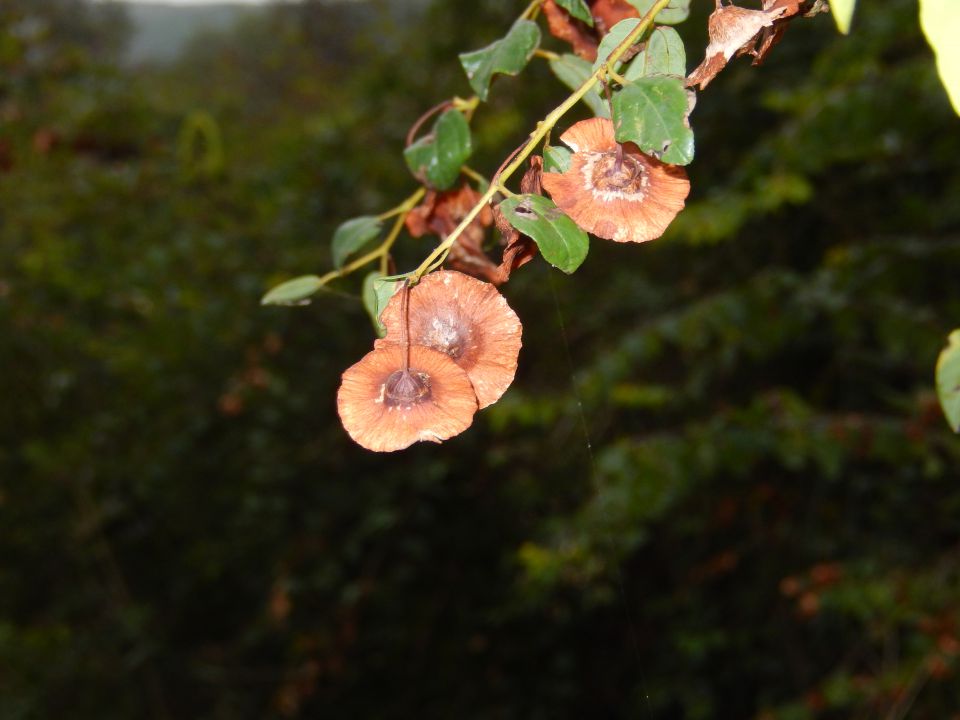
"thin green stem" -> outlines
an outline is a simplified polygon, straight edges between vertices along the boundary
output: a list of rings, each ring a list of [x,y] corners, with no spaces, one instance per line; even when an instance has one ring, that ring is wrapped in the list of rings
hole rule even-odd
[[[409,129],[406,137],[405,146],[408,147],[414,142],[420,129],[433,115],[453,107],[453,100],[445,100],[424,112],[414,123]]]
[[[538,48],[534,52],[534,56],[542,58],[550,61],[559,59],[560,55],[554,52]]]
[[[380,266],[382,274],[386,274],[385,268],[389,257],[389,252],[403,228],[411,207],[398,216],[390,232],[378,249],[380,250]]]
[[[542,0],[533,0],[521,15],[519,19],[534,19],[539,12]]]
[[[383,221],[400,214],[406,213],[419,202],[425,192],[423,188],[419,188],[416,192],[395,207],[376,216],[379,221]]]
[[[461,167],[461,172],[480,184],[486,186],[490,184],[489,180],[481,174],[468,166],[465,165]]]
[[[623,87],[631,82],[627,80],[612,69],[607,72],[608,77],[616,82]]]
[[[468,122],[470,122],[480,102],[479,96],[474,95],[466,99],[454,97],[452,103],[452,107],[462,112],[465,116]]]
[[[548,135],[560,119],[584,97],[603,77],[609,73],[619,60],[650,26],[655,16],[668,4],[670,0],[657,0],[639,23],[610,54],[606,61],[577,89],[565,100],[542,120],[512,161],[495,178],[487,190],[451,234],[435,248],[416,269],[408,274],[411,282],[417,282],[433,266],[442,261],[458,238],[470,225],[484,208],[501,189],[504,182],[510,178],[522,165],[540,142]],[[532,12],[532,8],[539,6],[540,0],[536,0],[525,13]]]

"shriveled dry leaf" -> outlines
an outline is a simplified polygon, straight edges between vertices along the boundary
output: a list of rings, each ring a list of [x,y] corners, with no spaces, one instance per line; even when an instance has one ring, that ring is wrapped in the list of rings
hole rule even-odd
[[[537,253],[536,244],[529,238],[519,233],[506,219],[498,206],[493,206],[494,223],[501,235],[501,243],[505,245],[500,266],[491,263],[492,268],[489,273],[482,277],[495,285],[500,285],[508,281],[513,271],[530,261]]]
[[[520,187],[522,194],[542,194],[541,179],[543,168],[543,158],[539,156],[532,156],[529,161],[530,166],[521,180]]]
[[[623,19],[640,17],[636,8],[624,0],[595,0],[591,5],[591,12],[593,16],[598,30],[603,35],[609,32],[611,28]]]
[[[723,6],[720,0],[716,0],[717,7],[708,19],[708,29],[710,41],[706,49],[704,61],[687,77],[687,86],[698,86],[702,90],[725,66],[734,55],[751,51],[764,29],[769,28],[789,10],[787,4],[768,10],[752,10],[731,6]]]
[[[406,221],[407,229],[413,237],[420,237],[426,234],[435,234],[444,238],[452,232],[480,199],[481,195],[469,185],[465,185],[459,189],[441,192],[429,191],[421,204],[408,214]],[[486,228],[492,224],[492,214],[486,206],[461,236],[472,244],[481,244]]]
[[[544,0],[542,7],[546,18],[549,31],[553,36],[570,44],[575,54],[591,62],[596,58],[598,42],[596,32],[585,23],[572,17],[567,11],[559,7],[554,0]]]
[[[459,189],[443,192],[429,191],[421,204],[406,217],[406,228],[414,238],[432,233],[444,239],[452,232],[480,199],[481,195],[468,184]],[[487,229],[493,222],[493,214],[489,206],[485,206],[474,220],[458,238],[450,250],[448,258],[450,267],[480,278],[488,279],[495,276],[497,265],[489,259],[482,248]]]
[[[788,20],[800,13],[804,5],[804,0],[763,0],[762,7],[764,11],[772,11],[783,8],[785,9],[782,15],[774,22],[773,26],[765,28],[760,33],[756,48],[749,51],[754,57],[752,65],[760,65],[775,44],[779,42],[786,30]]]
[[[450,250],[447,259],[447,267],[489,282],[497,283],[498,274],[498,266],[486,254],[481,247],[473,245],[466,245],[458,241]]]

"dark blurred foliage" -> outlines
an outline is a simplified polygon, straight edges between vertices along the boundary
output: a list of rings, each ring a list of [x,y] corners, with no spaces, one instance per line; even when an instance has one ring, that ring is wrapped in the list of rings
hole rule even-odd
[[[279,7],[247,18],[230,34],[204,37],[172,68],[125,68],[115,60],[128,30],[118,9],[64,0],[16,0],[0,8],[0,713],[3,720],[63,718],[701,718],[775,720],[862,718],[941,720],[957,716],[960,603],[960,443],[947,431],[931,388],[935,354],[960,316],[960,127],[938,82],[910,0],[862,4],[852,36],[837,36],[827,16],[795,24],[763,68],[736,61],[699,98],[692,201],[667,238],[628,248],[595,241],[586,266],[571,279],[531,263],[504,289],[526,325],[516,385],[464,435],[445,444],[379,457],[354,447],[337,423],[334,400],[340,372],[367,351],[373,338],[351,280],[302,309],[260,308],[259,294],[288,275],[327,269],[331,231],[342,219],[390,207],[413,189],[400,157],[401,137],[423,109],[452,94],[469,94],[454,55],[502,35],[521,6],[508,2],[354,3]],[[489,173],[563,93],[540,63],[518,79],[502,79],[476,119],[477,167]],[[704,8],[684,27],[694,64],[705,42]],[[430,245],[408,239],[399,261],[411,267]]]

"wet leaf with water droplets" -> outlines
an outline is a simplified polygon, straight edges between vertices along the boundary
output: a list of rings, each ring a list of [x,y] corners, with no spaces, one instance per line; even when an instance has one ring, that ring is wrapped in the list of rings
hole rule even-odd
[[[443,190],[455,185],[460,173],[460,169],[472,152],[472,143],[469,124],[461,112],[453,109],[445,112],[439,117],[434,125],[431,133],[412,144],[404,152],[404,157],[411,171],[415,176],[436,189]]]

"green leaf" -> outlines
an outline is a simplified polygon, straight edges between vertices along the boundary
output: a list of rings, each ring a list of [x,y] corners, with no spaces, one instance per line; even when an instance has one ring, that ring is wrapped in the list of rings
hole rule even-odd
[[[480,50],[458,55],[472,88],[483,101],[487,99],[490,83],[494,74],[516,75],[524,68],[539,45],[541,36],[538,26],[530,20],[517,20],[505,37]]]
[[[592,66],[591,73],[595,73],[621,43],[637,26],[641,21],[637,18],[627,18],[617,23],[613,26],[608,34],[604,36],[599,45],[596,59]]]
[[[937,393],[946,418],[954,432],[960,432],[960,328],[949,335],[947,347],[940,353],[936,367],[936,379]]]
[[[440,190],[449,189],[457,180],[462,166],[472,153],[472,143],[469,124],[461,112],[452,109],[443,113],[436,121],[430,134],[422,138],[408,147],[404,152],[405,159],[413,174],[433,187]]]
[[[960,115],[960,4],[955,0],[920,0],[920,15],[921,25],[929,43],[935,52],[939,74],[955,111]]]
[[[686,77],[686,61],[684,45],[679,35],[673,28],[665,27],[657,27],[651,34],[644,48],[635,58],[626,69],[623,75],[625,79],[632,81],[642,77],[665,75],[680,77]]]
[[[376,217],[364,216],[349,220],[341,224],[334,233],[331,248],[334,267],[338,269],[342,267],[348,257],[355,253],[380,234],[381,223]]]
[[[839,31],[843,34],[848,34],[856,2],[856,0],[830,0],[829,6]]]
[[[550,69],[559,80],[573,90],[578,89],[592,74],[591,67],[589,62],[573,54],[563,54],[559,58],[550,60]],[[608,106],[599,93],[596,85],[581,98],[590,108],[596,116],[609,118],[610,114]]]
[[[386,329],[380,321],[380,317],[387,303],[396,290],[398,282],[387,280],[381,271],[372,271],[365,276],[362,288],[362,298],[364,306],[371,318],[378,337],[383,337],[386,333]]]
[[[543,169],[547,172],[556,172],[563,173],[568,170],[572,156],[572,152],[566,148],[559,146],[547,146],[544,151],[544,164]]]
[[[687,119],[689,111],[687,92],[679,78],[660,76],[640,79],[618,91],[613,98],[613,118],[617,140],[621,142],[634,142],[645,152],[653,155],[668,163],[686,165],[692,161],[694,153],[694,136]]]
[[[671,0],[667,7],[660,11],[655,18],[656,24],[662,24],[673,25],[685,21],[689,15],[690,0]],[[643,18],[657,0],[628,0],[628,2],[636,8]]]
[[[521,195],[505,199],[498,207],[513,227],[536,242],[543,257],[550,263],[564,272],[571,273],[579,267],[586,257],[589,246],[589,239],[586,233],[580,228],[551,201],[545,197],[537,195]]]
[[[290,280],[276,286],[263,296],[261,300],[261,305],[286,305],[305,304],[306,299],[320,289],[323,285],[320,278],[315,275],[305,275]]]
[[[591,27],[594,25],[594,20],[585,0],[556,0],[558,6],[564,9],[573,17],[581,20]]]

